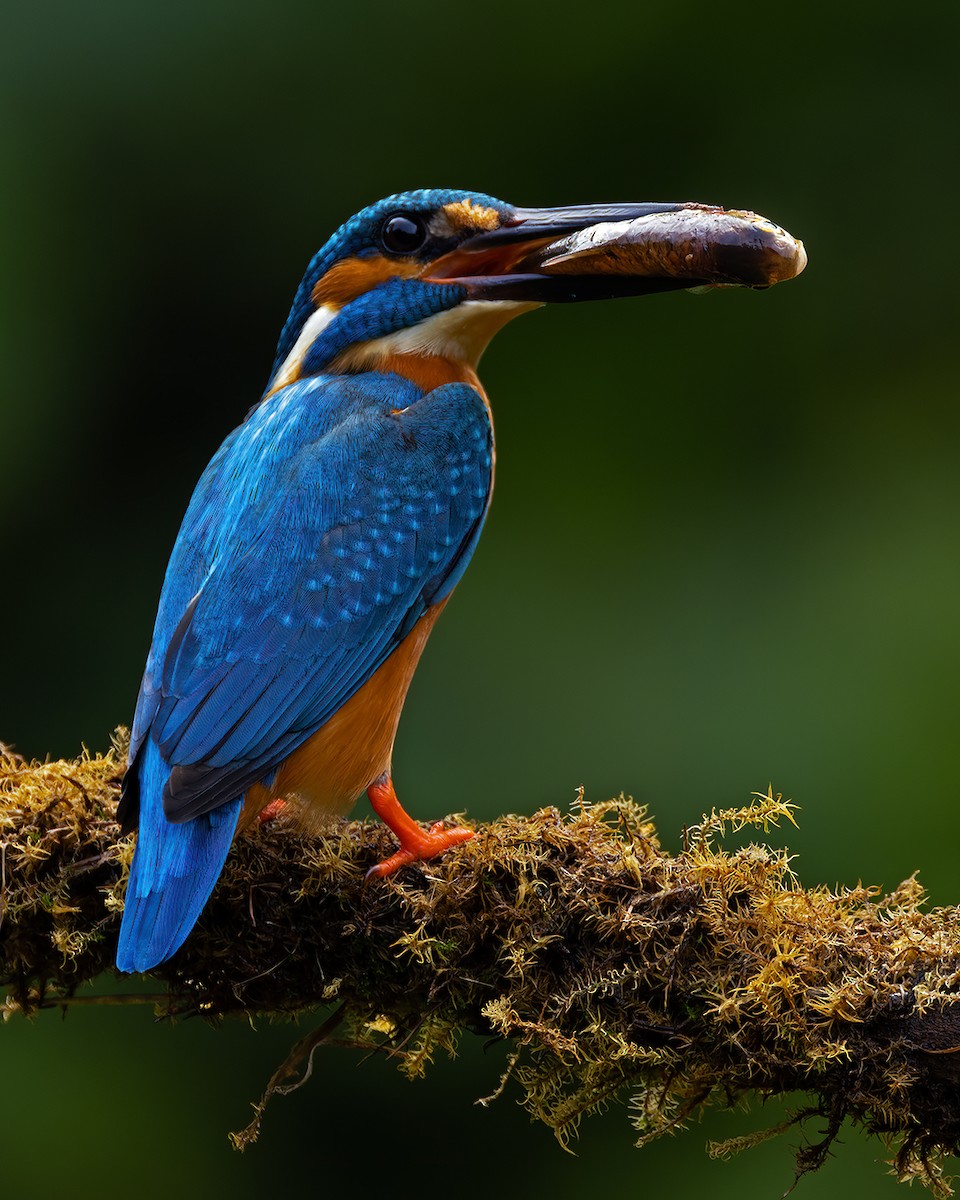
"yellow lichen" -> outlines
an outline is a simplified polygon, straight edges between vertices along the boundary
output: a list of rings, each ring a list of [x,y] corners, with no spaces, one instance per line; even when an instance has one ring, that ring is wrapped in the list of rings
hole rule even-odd
[[[158,1004],[161,1015],[294,1014],[336,1001],[339,1007],[315,1033],[301,1040],[271,1082],[249,1128],[234,1139],[241,1148],[256,1138],[265,1102],[308,1079],[313,1055],[328,1037],[389,1053],[412,1078],[422,1075],[438,1051],[452,1054],[464,1028],[513,1041],[513,1053],[497,1091],[516,1087],[524,1106],[567,1146],[585,1115],[625,1099],[640,1143],[673,1132],[710,1103],[736,1108],[750,1093],[808,1092],[813,1100],[794,1120],[818,1119],[827,1135],[799,1153],[798,1170],[819,1166],[847,1116],[898,1144],[896,1171],[947,1195],[940,1159],[960,1141],[960,923],[955,909],[927,910],[922,887],[912,877],[885,897],[871,887],[802,889],[787,850],[766,844],[724,845],[722,839],[747,829],[774,831],[795,809],[771,788],[744,807],[713,810],[685,830],[679,854],[664,852],[646,810],[626,798],[590,805],[581,796],[569,815],[552,808],[480,826],[473,840],[426,866],[412,866],[382,884],[364,886],[365,870],[393,849],[390,832],[379,825],[341,822],[307,837],[279,820],[240,838],[201,920],[180,954],[152,973],[169,987]],[[120,839],[113,817],[124,755],[122,735],[106,756],[34,765],[0,752],[0,979],[7,987],[3,1019],[70,1002],[76,987],[110,968],[133,838]],[[726,1142],[714,1152],[727,1154],[760,1141],[761,1133]]]

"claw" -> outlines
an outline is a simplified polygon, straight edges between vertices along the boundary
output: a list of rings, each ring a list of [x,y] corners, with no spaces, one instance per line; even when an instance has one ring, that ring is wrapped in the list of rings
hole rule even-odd
[[[386,859],[368,869],[364,877],[365,882],[386,877],[394,873],[402,867],[416,860],[414,855],[410,852],[405,850],[399,850]]]
[[[263,807],[257,817],[257,822],[261,825],[271,822],[281,815],[286,806],[287,802],[281,798],[276,798]]]

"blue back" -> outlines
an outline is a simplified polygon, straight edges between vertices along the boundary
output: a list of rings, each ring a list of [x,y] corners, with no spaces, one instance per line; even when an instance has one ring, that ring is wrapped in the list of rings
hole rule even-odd
[[[170,560],[133,727],[130,770],[120,817],[130,826],[139,815],[139,835],[117,961],[122,970],[144,970],[173,953],[190,931],[223,866],[246,788],[269,775],[365,683],[429,607],[448,596],[473,554],[488,504],[492,469],[492,431],[486,406],[476,390],[459,383],[424,392],[402,377],[370,374],[350,377],[319,376],[294,383],[261,402],[214,456],[194,493]]]

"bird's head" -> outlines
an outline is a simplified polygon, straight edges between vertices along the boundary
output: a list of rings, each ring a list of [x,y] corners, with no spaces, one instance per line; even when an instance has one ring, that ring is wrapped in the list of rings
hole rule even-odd
[[[472,378],[476,363],[494,333],[516,315],[546,302],[602,298],[688,286],[682,281],[645,278],[546,276],[531,266],[538,250],[561,238],[602,221],[622,221],[683,207],[676,204],[603,205],[546,209],[519,209],[481,193],[447,190],[422,190],[395,195],[366,208],[347,221],[313,258],[300,285],[280,339],[268,391],[320,372],[397,371],[429,386],[454,378]]]

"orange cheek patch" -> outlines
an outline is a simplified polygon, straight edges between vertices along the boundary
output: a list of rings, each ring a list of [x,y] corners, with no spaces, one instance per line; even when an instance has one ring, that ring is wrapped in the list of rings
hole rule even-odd
[[[376,286],[394,277],[414,278],[422,272],[422,265],[415,260],[388,260],[379,254],[366,257],[350,257],[337,262],[314,286],[312,297],[316,306],[327,305],[340,308]]]

